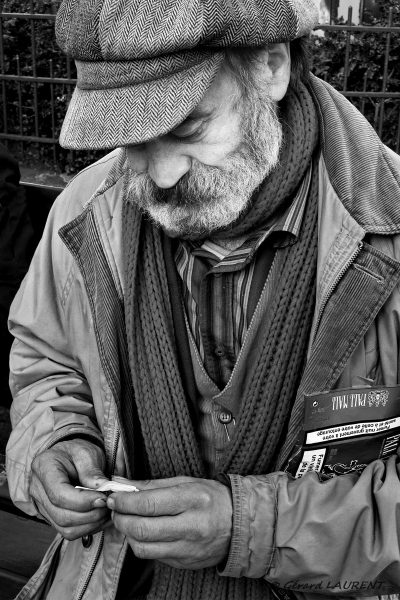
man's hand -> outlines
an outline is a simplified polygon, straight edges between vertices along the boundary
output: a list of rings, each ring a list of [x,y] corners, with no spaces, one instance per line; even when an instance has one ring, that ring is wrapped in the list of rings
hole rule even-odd
[[[103,451],[97,445],[85,440],[75,439],[57,443],[50,449],[43,452],[36,457],[32,464],[32,476],[30,486],[30,493],[36,504],[39,511],[55,528],[60,533],[68,540],[72,540],[88,534],[94,533],[103,529],[110,516],[106,504],[105,494],[75,489],[75,485],[79,484],[88,487],[96,488],[108,481],[103,472],[105,465],[105,459]]]
[[[126,536],[135,555],[140,558],[155,559],[176,568],[199,569],[219,564],[228,554],[231,537],[232,519],[232,502],[230,490],[220,483],[213,480],[199,479],[188,477],[177,477],[168,479],[145,482],[133,482],[141,491],[137,493],[115,493],[108,498],[107,505],[113,512],[112,517],[115,527]]]

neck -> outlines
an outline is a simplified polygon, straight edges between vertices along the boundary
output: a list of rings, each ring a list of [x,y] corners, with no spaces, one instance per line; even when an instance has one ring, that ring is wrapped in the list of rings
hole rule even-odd
[[[234,238],[230,239],[218,238],[219,237],[213,238],[209,238],[210,241],[215,244],[227,250],[232,251],[236,250],[238,248],[242,245],[246,238],[246,236],[241,236]]]

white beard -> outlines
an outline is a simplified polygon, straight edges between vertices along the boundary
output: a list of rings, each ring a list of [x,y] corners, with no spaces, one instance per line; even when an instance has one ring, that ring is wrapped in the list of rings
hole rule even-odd
[[[190,239],[206,237],[236,221],[247,208],[254,192],[257,188],[279,162],[279,155],[282,142],[282,128],[278,118],[276,106],[269,99],[267,104],[260,108],[256,114],[252,113],[251,119],[243,122],[243,139],[237,150],[229,154],[222,168],[207,166],[198,162],[194,162],[189,172],[184,175],[174,187],[166,190],[159,189],[147,173],[137,174],[131,170],[132,180],[129,187],[129,201],[135,204],[148,215],[156,225],[161,227],[169,236]]]

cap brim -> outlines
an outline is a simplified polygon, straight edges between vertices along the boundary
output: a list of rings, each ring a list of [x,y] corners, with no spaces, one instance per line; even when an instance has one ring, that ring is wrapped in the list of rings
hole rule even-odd
[[[140,143],[164,135],[184,120],[200,101],[211,84],[224,58],[224,52],[215,52],[200,63],[187,69],[162,78],[119,88],[92,90],[75,88],[63,123],[59,141],[63,148],[81,150],[107,149]]]

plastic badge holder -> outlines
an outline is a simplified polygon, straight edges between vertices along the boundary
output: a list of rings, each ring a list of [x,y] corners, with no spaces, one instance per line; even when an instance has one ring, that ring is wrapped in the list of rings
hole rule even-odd
[[[396,453],[400,444],[400,386],[381,386],[343,389],[305,396],[304,403],[304,423],[302,433],[296,445],[295,451],[289,461],[285,470],[298,478],[311,471],[319,473],[321,479],[328,479],[335,476],[354,472],[361,473],[369,463],[377,459],[385,459]]]

